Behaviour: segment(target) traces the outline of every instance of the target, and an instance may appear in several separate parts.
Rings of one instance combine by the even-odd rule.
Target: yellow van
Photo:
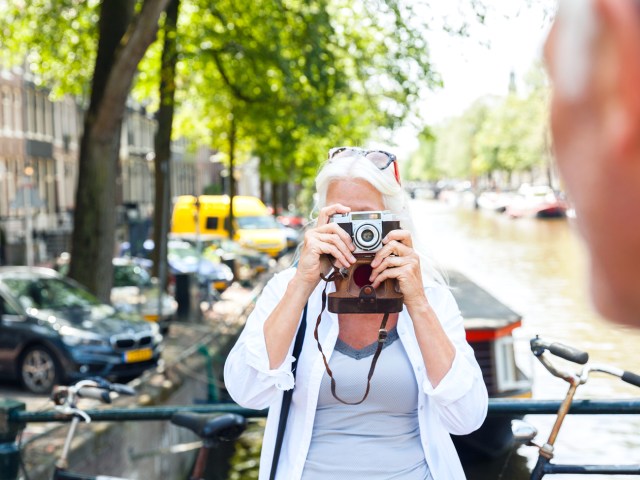
[[[198,197],[187,195],[176,197],[173,209],[171,231],[176,236],[189,237],[193,238],[197,233],[202,241],[214,237],[228,237],[229,195],[202,195]],[[235,224],[235,232],[234,239],[244,246],[268,253],[272,257],[276,258],[285,251],[287,245],[285,232],[278,224],[260,199],[252,196],[234,196],[233,205]],[[198,218],[199,231],[196,231],[196,222]]]

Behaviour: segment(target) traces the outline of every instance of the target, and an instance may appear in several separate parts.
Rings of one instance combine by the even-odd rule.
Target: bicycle
[[[75,473],[69,471],[68,457],[72,441],[79,422],[83,421],[87,423],[91,422],[90,416],[83,410],[78,407],[78,400],[84,398],[96,399],[105,404],[111,404],[111,392],[128,395],[135,395],[135,390],[126,385],[108,382],[104,379],[96,377],[92,379],[82,380],[71,386],[55,386],[51,394],[51,398],[55,405],[55,410],[65,415],[71,415],[72,417],[60,457],[55,465],[52,480],[123,480],[116,477],[96,476]]]
[[[640,475],[640,465],[607,465],[603,464],[595,465],[562,464],[552,463],[554,456],[554,444],[561,428],[564,419],[569,411],[578,387],[586,383],[591,372],[600,372],[615,376],[628,383],[640,387],[640,375],[611,366],[602,364],[587,364],[589,357],[588,353],[567,345],[548,342],[537,336],[530,341],[531,350],[534,355],[551,374],[569,383],[569,388],[557,412],[555,421],[546,443],[538,446],[533,440],[537,434],[536,428],[521,420],[512,420],[512,429],[516,443],[537,447],[539,452],[537,462],[531,473],[530,480],[539,480],[549,474],[585,474]],[[561,368],[553,363],[546,352],[574,363],[585,365],[578,374]]]
[[[72,441],[75,435],[78,424],[82,421],[90,423],[91,419],[87,412],[78,407],[78,401],[82,398],[91,398],[106,404],[111,403],[111,391],[118,394],[135,395],[135,390],[127,385],[111,383],[101,378],[87,379],[70,386],[55,386],[50,397],[54,401],[56,411],[72,417],[61,454],[55,465],[52,480],[127,480],[122,478],[101,475],[95,476],[77,473],[69,471],[68,457]],[[203,480],[210,450],[217,447],[221,441],[235,441],[246,428],[246,420],[244,416],[232,413],[213,416],[209,414],[183,413],[175,413],[171,418],[171,422],[176,425],[190,430],[200,437],[202,443],[189,479],[194,480]]]
[[[171,418],[171,423],[178,426],[189,429],[201,439],[202,443],[193,468],[188,480],[204,480],[204,475],[207,469],[207,464],[210,451],[224,441],[233,441],[237,439],[246,428],[247,424],[246,418],[237,414],[228,413],[213,417],[208,414],[186,413],[175,413]]]

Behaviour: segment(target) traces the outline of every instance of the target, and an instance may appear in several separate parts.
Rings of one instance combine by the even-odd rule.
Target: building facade
[[[0,70],[0,264],[47,263],[64,251],[69,252],[78,175],[78,158],[83,125],[84,110],[73,97],[68,96],[52,101],[47,90],[38,87],[30,76],[19,69]],[[130,102],[122,126],[117,196],[114,200],[118,208],[116,241],[129,241],[147,237],[151,233],[155,191],[154,166],[154,139],[156,124],[154,117],[143,107]],[[212,152],[207,148],[190,149],[185,140],[172,143],[171,195],[201,193],[207,185],[220,180],[214,164],[209,161]]]

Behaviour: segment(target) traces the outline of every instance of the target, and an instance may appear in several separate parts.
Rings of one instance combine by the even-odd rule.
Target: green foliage
[[[230,115],[235,118],[238,129],[238,160],[254,155],[260,158],[260,173],[265,180],[302,182],[315,172],[330,146],[337,144],[363,144],[379,127],[394,128],[405,118],[420,88],[439,83],[430,68],[426,46],[410,8],[395,0],[354,2],[319,0],[305,2],[264,0],[256,2],[241,2],[222,0],[211,6],[209,2],[190,1],[183,4],[179,42],[182,46],[179,70],[178,116],[175,135],[188,135],[218,150],[226,151]]]
[[[412,179],[434,179],[439,177],[458,178],[477,178],[481,176],[490,176],[495,172],[511,173],[521,171],[526,171],[546,165],[549,156],[547,122],[548,89],[542,69],[539,65],[533,67],[526,79],[525,91],[519,95],[515,91],[504,97],[485,97],[478,100],[461,115],[447,120],[425,132],[430,133],[420,139],[420,146],[411,163],[409,170]]]
[[[263,179],[274,181],[293,181],[306,187],[331,146],[338,144],[361,144],[400,125],[417,102],[421,90],[438,86],[442,83],[431,67],[424,34],[430,27],[429,7],[425,3],[406,0],[251,0],[220,0],[213,3],[203,0],[182,0],[177,37],[179,56],[176,79],[176,117],[172,138],[186,136],[196,144],[207,145],[228,155],[228,135],[231,117],[235,119],[237,134],[235,157],[239,163],[253,155],[260,159],[260,173]],[[100,0],[16,0],[9,3],[0,19],[0,33],[3,47],[0,57],[2,65],[27,64],[39,81],[61,93],[71,93],[88,97],[90,78],[95,61]],[[140,63],[133,91],[134,98],[151,110],[157,109],[160,62],[163,40],[161,34]],[[461,23],[454,28],[458,33],[464,29]]]
[[[91,0],[11,0],[3,6],[0,17],[0,64],[6,67],[25,66],[33,74],[35,83],[52,89],[55,94],[74,94],[87,98],[97,50],[97,34],[99,15],[99,0]]]

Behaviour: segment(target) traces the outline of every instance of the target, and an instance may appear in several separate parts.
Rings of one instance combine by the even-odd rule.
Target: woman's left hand
[[[387,279],[397,279],[400,290],[404,296],[404,303],[409,307],[413,305],[417,306],[421,302],[427,302],[424,291],[419,257],[413,246],[410,231],[397,229],[390,232],[383,240],[383,247],[379,250],[371,263],[372,271],[370,278],[373,287],[376,288]]]

